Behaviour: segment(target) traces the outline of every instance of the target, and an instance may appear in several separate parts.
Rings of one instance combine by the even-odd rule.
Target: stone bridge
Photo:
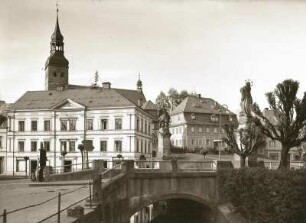
[[[121,170],[116,176],[112,177],[106,182],[101,185],[101,179],[104,174],[98,174],[93,183],[93,200],[99,204],[100,219],[99,222],[106,223],[128,223],[132,215],[145,207],[158,201],[173,199],[185,199],[194,201],[205,206],[209,210],[210,222],[215,220],[218,201],[217,181],[215,167],[211,166],[212,167],[204,169],[197,166],[194,168],[188,168],[189,166],[185,164],[185,168],[181,168],[181,165],[176,161],[169,161],[164,163],[160,163],[159,169],[139,168],[135,168],[135,163],[131,160],[127,160],[121,166]],[[208,165],[214,165],[212,163]]]

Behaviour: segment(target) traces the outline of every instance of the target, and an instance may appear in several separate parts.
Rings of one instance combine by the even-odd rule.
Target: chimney
[[[111,87],[111,83],[109,82],[103,82],[102,84],[102,88],[106,89],[110,89]]]
[[[141,107],[143,103],[143,101],[140,97],[138,100],[138,106]]]

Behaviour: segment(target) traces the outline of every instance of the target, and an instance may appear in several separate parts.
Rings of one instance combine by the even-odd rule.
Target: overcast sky
[[[139,71],[144,85],[144,92],[147,98],[154,101],[160,91],[167,91],[171,87],[181,90],[195,91],[203,96],[212,98],[223,104],[227,104],[230,109],[235,112],[239,109],[240,95],[239,90],[248,78],[253,81],[253,98],[263,108],[267,106],[264,93],[274,89],[275,85],[288,77],[300,81],[300,96],[306,88],[306,1],[245,0],[108,0],[59,0],[59,21],[65,44],[65,55],[70,63],[70,83],[83,85],[90,84],[97,69],[102,81],[110,81],[113,87],[135,89]],[[27,91],[44,89],[44,64],[49,54],[50,37],[55,25],[56,13],[55,0],[1,0],[0,17],[0,85],[1,99],[10,102],[14,102]]]

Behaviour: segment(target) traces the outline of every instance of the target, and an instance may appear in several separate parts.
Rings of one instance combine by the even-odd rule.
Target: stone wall
[[[92,170],[85,170],[72,172],[56,174],[52,174],[45,178],[45,181],[49,182],[52,181],[66,181],[83,180],[89,180],[93,179],[95,171],[91,169]]]

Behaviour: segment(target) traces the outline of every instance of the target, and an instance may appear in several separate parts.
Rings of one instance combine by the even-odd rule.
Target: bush
[[[306,170],[269,170],[262,168],[241,168],[243,169],[231,170],[224,170],[218,171],[219,194],[230,202],[231,202],[237,212],[238,212],[250,222],[255,223],[306,223]]]

